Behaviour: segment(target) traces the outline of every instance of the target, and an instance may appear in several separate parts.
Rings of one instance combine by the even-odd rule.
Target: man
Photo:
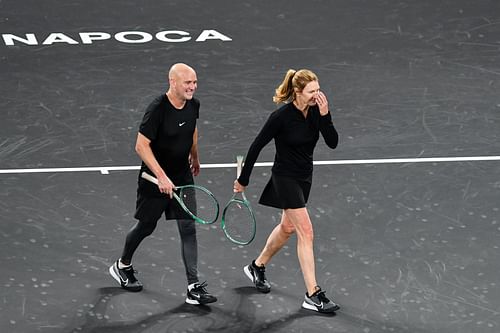
[[[196,123],[199,113],[200,102],[192,97],[197,87],[197,75],[193,68],[183,63],[177,63],[171,67],[168,74],[169,84],[168,91],[155,99],[147,108],[139,129],[135,148],[142,161],[140,173],[146,172],[158,179],[158,186],[139,177],[135,217],[138,221],[127,234],[122,256],[109,269],[110,274],[125,290],[138,292],[142,290],[143,284],[135,277],[131,262],[133,254],[143,239],[153,233],[160,218],[164,212],[166,220],[176,219],[181,240],[181,252],[188,283],[186,303],[195,305],[215,302],[217,299],[206,290],[206,283],[199,283],[197,268],[197,243],[195,222],[183,212],[176,200],[172,198],[172,193],[176,186],[193,184],[193,176],[199,175],[200,167],[197,145],[198,133]]]

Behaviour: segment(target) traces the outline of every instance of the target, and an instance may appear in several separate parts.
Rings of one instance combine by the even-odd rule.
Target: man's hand
[[[193,158],[191,154],[189,157],[190,168],[193,175],[196,176],[199,174],[200,170],[200,163],[198,158]]]
[[[158,178],[158,187],[160,192],[167,194],[172,200],[173,194],[173,192],[175,188],[175,186],[170,179],[166,176]]]

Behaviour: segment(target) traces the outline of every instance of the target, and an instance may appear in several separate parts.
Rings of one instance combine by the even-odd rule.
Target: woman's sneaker
[[[249,279],[253,282],[256,288],[259,292],[266,293],[270,291],[271,287],[265,276],[265,266],[259,266],[255,265],[255,261],[252,261],[252,263],[244,267],[244,272]]]
[[[323,291],[318,286],[319,290],[318,288],[310,297],[306,291],[304,303],[303,301],[302,308],[315,311],[322,313],[332,313],[340,309],[338,305],[327,298],[324,291]]]
[[[215,302],[217,301],[217,298],[209,293],[206,289],[207,285],[206,282],[200,283],[197,282],[189,286],[187,292],[186,303],[196,305],[202,305]]]
[[[109,269],[110,275],[120,284],[123,289],[133,292],[137,292],[142,290],[143,286],[141,282],[137,280],[134,274],[135,272],[131,264],[124,268],[120,269],[118,265],[120,260],[117,260]]]

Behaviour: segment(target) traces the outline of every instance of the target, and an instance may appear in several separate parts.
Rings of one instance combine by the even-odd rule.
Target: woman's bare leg
[[[295,231],[293,224],[288,220],[286,215],[283,210],[280,224],[275,227],[269,236],[263,249],[260,254],[255,261],[255,264],[258,266],[266,265],[277,252],[286,244],[290,237]]]
[[[284,213],[285,219],[292,224],[297,235],[297,253],[307,291],[310,296],[316,291],[317,285],[315,270],[315,264],[313,244],[314,234],[312,224],[307,209],[305,208],[293,209],[286,209]]]

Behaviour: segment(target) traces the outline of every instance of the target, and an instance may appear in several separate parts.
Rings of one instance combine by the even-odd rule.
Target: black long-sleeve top
[[[239,183],[244,186],[248,185],[251,172],[261,150],[274,138],[276,150],[272,172],[277,175],[304,178],[312,175],[313,169],[313,152],[319,138],[319,133],[321,133],[328,147],[333,149],[337,147],[338,141],[338,134],[332,122],[330,113],[323,116],[320,115],[318,105],[311,106],[308,111],[307,117],[304,117],[302,112],[292,103],[288,103],[271,113],[267,121],[249,148],[242,171],[238,179]]]

